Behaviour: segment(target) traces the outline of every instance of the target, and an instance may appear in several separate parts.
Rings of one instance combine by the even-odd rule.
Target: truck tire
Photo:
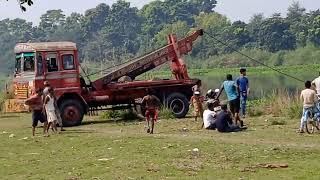
[[[72,126],[76,126],[81,125],[81,123],[83,119],[84,114],[84,110],[81,104],[82,103],[75,99],[69,99],[62,102],[60,108],[61,115],[63,126],[68,127]]]
[[[184,118],[187,114],[189,110],[189,102],[185,95],[184,95],[180,93],[171,93],[166,99],[166,103],[165,105],[171,110],[174,117],[179,118]]]

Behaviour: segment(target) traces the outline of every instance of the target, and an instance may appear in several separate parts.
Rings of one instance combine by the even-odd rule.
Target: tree
[[[119,56],[125,54],[129,53],[134,54],[139,50],[140,42],[136,41],[141,31],[141,19],[138,14],[138,9],[135,7],[130,7],[130,3],[120,0],[115,3],[111,6],[110,14],[105,21],[108,26],[103,27],[102,32],[101,30],[102,39],[109,42],[111,47],[115,47]]]
[[[258,39],[259,35],[258,35],[262,24],[265,20],[265,18],[263,14],[261,13],[257,14],[254,14],[251,18],[247,26],[248,33],[249,33],[251,38],[251,42],[250,42],[245,46],[248,48],[259,48]]]
[[[305,8],[301,7],[300,3],[298,2],[293,2],[293,3],[288,9],[287,17],[286,19],[290,25],[290,31],[296,36],[297,42],[299,46],[304,46],[306,45],[307,35],[307,28],[305,23],[302,23],[304,16],[305,12]]]
[[[233,49],[239,49],[245,47],[246,45],[247,44],[252,41],[252,39],[248,30],[247,29],[247,24],[241,21],[237,21],[233,23],[232,24],[232,25],[225,28],[222,35],[221,39],[233,48],[225,47],[223,49],[223,53],[229,53],[233,52]]]
[[[90,9],[85,12],[84,20],[85,34],[86,37],[89,38],[97,34],[103,27],[107,26],[106,22],[110,12],[110,7],[107,5],[103,3],[101,4],[100,4],[95,8]]]
[[[306,19],[308,23],[308,40],[314,44],[314,45],[319,46],[320,46],[320,10],[316,10],[318,11],[311,11],[311,12],[307,14],[307,18]]]
[[[222,38],[223,31],[228,27],[231,26],[231,22],[227,19],[227,17],[217,13],[203,13],[196,17],[195,18],[195,23],[197,28],[201,28],[211,35],[216,37],[220,39]],[[208,36],[204,36],[200,39],[201,40],[196,42],[194,49],[192,53],[195,56],[202,58],[206,58],[213,55],[217,55],[223,51],[223,46],[210,37]]]
[[[290,50],[295,48],[296,46],[296,40],[294,35],[290,30],[290,24],[287,22],[282,18],[281,18],[280,14],[274,14],[273,16],[263,21],[259,30],[257,40],[261,48],[267,50],[271,52],[276,52],[280,50]]]

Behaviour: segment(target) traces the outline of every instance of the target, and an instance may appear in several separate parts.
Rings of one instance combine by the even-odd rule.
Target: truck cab
[[[76,44],[71,42],[45,42],[43,43],[20,43],[16,45],[14,49],[15,57],[15,67],[12,88],[14,95],[14,99],[8,100],[5,104],[5,112],[23,112],[28,110],[26,106],[24,106],[24,100],[31,96],[38,89],[44,89],[44,81],[49,81],[51,85],[55,89],[55,93],[58,99],[66,93],[74,93],[79,94],[81,90],[80,85],[80,79],[78,55]]]

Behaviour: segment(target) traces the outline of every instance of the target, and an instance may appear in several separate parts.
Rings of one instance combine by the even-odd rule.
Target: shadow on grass
[[[17,115],[13,115],[7,114],[9,115],[0,115],[0,118],[16,118],[21,117]]]
[[[117,119],[111,120],[113,119],[109,120],[111,119],[107,120],[91,120],[82,122],[81,126],[82,125],[86,125],[101,124],[111,124],[126,123],[138,123],[144,121],[144,118],[143,120],[139,119],[127,120],[129,119]]]
[[[91,130],[86,130],[80,129],[82,130],[78,129],[66,129],[66,131],[63,131],[62,134],[74,134],[72,133],[79,134],[94,133],[97,131]]]

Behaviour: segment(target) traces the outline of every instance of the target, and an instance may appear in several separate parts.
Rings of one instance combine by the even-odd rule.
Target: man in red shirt
[[[47,136],[48,134],[46,128],[47,130],[47,121],[43,113],[43,109],[42,94],[42,90],[38,89],[40,90],[37,90],[35,95],[32,96],[25,101],[25,104],[29,106],[32,111],[32,135],[35,136],[35,129],[37,126],[39,121],[42,123],[44,123],[43,132],[44,136]]]

